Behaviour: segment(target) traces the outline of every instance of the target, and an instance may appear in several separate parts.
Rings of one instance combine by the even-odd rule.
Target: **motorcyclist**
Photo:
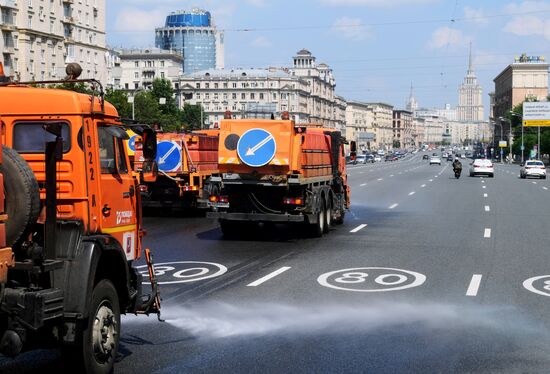
[[[459,159],[457,158],[455,158],[455,159],[452,165],[453,165],[453,170],[454,172],[461,171],[462,169],[462,165]]]

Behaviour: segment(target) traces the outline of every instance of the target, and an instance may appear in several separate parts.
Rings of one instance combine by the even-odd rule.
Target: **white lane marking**
[[[415,194],[415,192],[413,191],[411,192],[407,195],[411,196]]]
[[[466,293],[466,296],[476,296],[478,292],[481,283],[482,275],[480,274],[473,274],[472,278]]]
[[[401,172],[397,173],[400,175],[403,173]]]
[[[393,173],[391,176],[390,174],[390,177],[394,177]]]
[[[482,186],[483,189],[487,188],[485,187],[487,186]]]
[[[433,179],[430,179],[429,182],[433,182]]]
[[[485,183],[484,179],[483,181],[482,179],[481,183]]]
[[[285,266],[255,281],[247,285],[247,287],[255,287],[277,276],[290,269],[291,269],[291,267]]]
[[[485,197],[488,197],[488,194],[486,193],[485,192],[483,196]]]
[[[547,187],[543,187],[544,190],[548,190],[548,188]]]
[[[361,230],[366,227],[367,227],[367,224],[362,224],[360,225],[355,228],[351,230],[350,229],[350,233],[355,233]]]
[[[423,188],[426,187],[426,184],[424,184],[420,186]]]
[[[378,181],[382,181],[384,179],[380,178],[379,177]]]
[[[439,176],[437,175],[433,176],[436,178]]]
[[[486,205],[484,208],[486,212],[489,212],[490,210],[490,206]]]
[[[392,205],[387,209],[393,209],[399,205],[396,203]]]
[[[489,228],[485,228],[484,231],[484,238],[490,238],[491,236],[491,229]]]
[[[538,183],[534,181],[531,183],[536,184]]]
[[[364,184],[360,184],[361,187],[366,186],[366,183],[362,183]]]

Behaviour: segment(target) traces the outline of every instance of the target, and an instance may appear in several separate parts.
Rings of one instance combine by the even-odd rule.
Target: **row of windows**
[[[249,98],[254,101],[257,98],[262,100],[270,95],[266,93],[258,93],[256,96],[256,93],[240,93],[240,99],[245,100]],[[218,100],[221,96],[225,100],[227,100],[229,96],[228,92],[221,95],[215,92],[212,96],[213,100]],[[280,93],[280,99],[284,100],[291,99],[295,99],[295,94]],[[197,93],[194,95],[197,100],[203,98],[208,101],[211,97],[209,93],[204,93],[204,98],[201,93]],[[238,93],[231,93],[231,99],[236,100],[238,97]],[[277,93],[272,93],[272,97],[275,101],[278,97]]]
[[[154,63],[157,62],[153,60],[150,60],[146,61],[142,61],[142,67],[155,67],[156,64]],[[138,68],[140,67],[140,63],[139,61],[135,61],[134,63],[134,67]],[[159,63],[160,68],[161,67],[165,67],[165,61],[161,60]]]
[[[240,85],[241,88],[264,88],[268,86],[266,82],[241,82]],[[198,89],[204,88],[205,89],[210,89],[211,87],[214,89],[220,89],[220,83],[216,82],[211,84],[208,82],[202,83],[198,82],[194,85]],[[229,84],[231,84],[231,88],[238,88],[238,82],[223,82],[222,85],[223,88],[229,88]],[[274,88],[278,87],[278,82],[269,82],[269,87]],[[296,88],[296,84],[293,83],[291,86],[294,90]]]

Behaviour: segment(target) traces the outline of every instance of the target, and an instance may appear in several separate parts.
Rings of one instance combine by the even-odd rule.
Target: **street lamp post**
[[[502,123],[497,123],[495,120],[494,124],[500,126],[500,136],[499,140],[500,156],[500,160],[502,164],[503,162],[503,149],[504,148],[500,147],[500,142],[503,138],[503,128]],[[494,140],[494,136],[493,134],[493,138]]]

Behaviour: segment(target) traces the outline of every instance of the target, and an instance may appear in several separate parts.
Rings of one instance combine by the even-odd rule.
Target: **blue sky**
[[[225,30],[225,67],[249,67],[290,66],[294,55],[300,48],[308,48],[317,58],[317,63],[326,62],[334,71],[338,94],[348,99],[385,102],[400,108],[404,106],[409,94],[411,82],[421,107],[443,107],[447,102],[456,107],[458,99],[457,89],[466,72],[468,60],[468,45],[472,43],[474,69],[483,88],[483,100],[487,109],[488,93],[494,89],[493,79],[519,54],[550,56],[550,1],[460,0],[211,0],[201,1],[151,0],[107,0],[107,40],[111,47],[154,47],[154,28],[163,25],[165,17],[171,11],[199,7],[210,11],[217,27]]]

